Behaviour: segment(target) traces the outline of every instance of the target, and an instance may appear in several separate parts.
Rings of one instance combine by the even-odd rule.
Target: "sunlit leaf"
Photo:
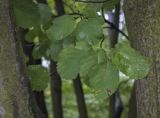
[[[142,56],[142,55],[132,48],[130,47],[128,42],[126,41],[123,42],[118,44],[117,44],[115,49],[113,49],[113,52],[112,61],[119,69],[119,70],[128,76],[132,79],[141,79],[145,77],[149,71],[149,66],[150,66],[146,58]]]

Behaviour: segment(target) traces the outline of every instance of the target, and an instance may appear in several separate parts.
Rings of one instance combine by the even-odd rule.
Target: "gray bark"
[[[22,56],[20,42],[16,37],[15,27],[14,24],[12,15],[12,1],[10,0],[0,0],[0,118],[33,118],[33,115],[32,110],[30,106],[30,99],[28,85],[29,85],[24,72],[24,66]]]
[[[135,93],[136,97],[137,113],[137,118],[159,118],[160,116],[160,38],[160,1],[158,0],[125,0],[124,6],[126,19],[127,26],[130,39],[130,41],[133,47],[139,51],[144,55],[148,57],[151,61],[152,62],[150,72],[146,78],[141,80],[137,80],[135,83]]]

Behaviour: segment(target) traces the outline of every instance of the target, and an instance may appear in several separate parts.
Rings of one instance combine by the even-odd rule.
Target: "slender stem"
[[[104,15],[105,13],[104,14],[104,9],[102,7],[102,16],[105,22],[108,24],[117,31],[122,34],[125,38],[129,40],[129,37],[122,31],[112,23],[106,19]],[[105,28],[105,27],[104,26],[104,28]],[[107,28],[108,28],[108,27],[107,26]]]
[[[108,1],[111,1],[109,0],[103,0],[99,1],[87,0],[86,1],[82,0],[75,0],[75,2],[79,2],[88,3],[104,3]]]

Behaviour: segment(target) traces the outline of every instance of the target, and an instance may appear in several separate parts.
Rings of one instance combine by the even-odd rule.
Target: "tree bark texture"
[[[33,118],[34,116],[32,112],[32,108],[30,106],[31,102],[30,104],[29,85],[25,75],[24,70],[25,65],[23,63],[22,54],[22,50],[20,45],[20,41],[16,38],[15,26],[14,25],[12,10],[13,12],[12,5],[12,1],[10,0],[0,0],[0,118]]]
[[[80,118],[88,118],[86,105],[85,102],[84,94],[82,85],[79,75],[78,75],[76,79],[73,80],[73,83],[76,96],[78,107]]]
[[[124,7],[126,19],[127,27],[131,44],[136,49],[142,54],[148,57],[151,61],[151,66],[149,74],[144,78],[146,79],[138,80],[135,83],[135,91],[137,110],[137,118],[159,118],[160,116],[160,1],[158,0],[125,0]]]
[[[129,102],[129,107],[128,118],[137,118],[137,111],[136,98],[135,90],[135,86],[133,86],[133,88]]]
[[[32,107],[34,115],[34,118],[48,118],[47,109],[46,111],[45,101],[44,97],[43,92],[34,92],[31,90],[30,90],[32,102]],[[19,34],[16,34],[21,41],[22,42],[23,50],[23,51],[26,56],[28,56],[28,60],[29,59],[27,63],[27,66],[32,65],[37,65],[41,64],[41,59],[36,59],[38,60],[33,59],[32,52],[34,47],[33,43],[29,43],[25,41],[25,35],[27,30],[25,30],[21,28],[19,28],[18,33]]]

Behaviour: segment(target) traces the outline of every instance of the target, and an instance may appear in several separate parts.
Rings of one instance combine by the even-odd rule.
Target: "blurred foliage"
[[[83,87],[85,95],[85,99],[87,107],[89,118],[108,118],[109,112],[109,100],[108,98],[104,99],[103,100],[95,97],[93,93],[92,95],[91,89],[84,83],[83,82]],[[62,82],[63,102],[63,104],[64,118],[79,118],[78,115],[79,115],[78,110],[77,104],[76,101],[76,97],[74,93],[74,90],[72,81],[64,80]],[[130,92],[131,92],[134,81],[132,80],[128,81],[128,78],[123,74],[121,74],[120,79],[120,81],[121,83],[119,88],[121,96],[122,101],[124,106],[124,110],[122,114],[122,118],[127,118],[128,114],[128,107],[130,96]],[[45,90],[46,104],[47,102],[47,108],[49,112],[49,118],[53,118],[52,107],[51,99],[50,86]]]

